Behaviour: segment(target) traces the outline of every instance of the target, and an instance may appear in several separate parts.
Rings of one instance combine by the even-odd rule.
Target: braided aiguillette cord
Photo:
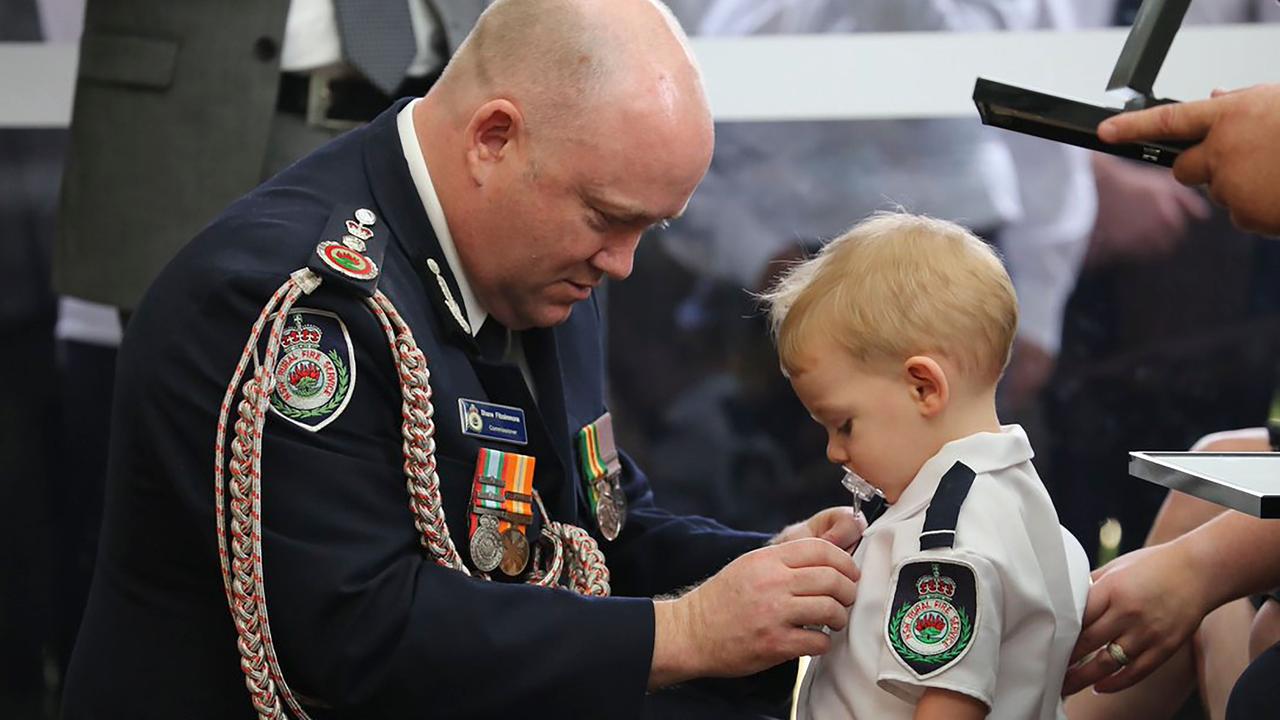
[[[218,421],[215,479],[216,518],[220,559],[233,620],[237,629],[241,664],[255,709],[262,720],[279,720],[284,717],[281,699],[298,720],[310,720],[286,684],[279,666],[271,636],[261,565],[261,458],[262,436],[267,406],[274,383],[274,368],[279,351],[281,332],[288,313],[309,282],[295,274],[278,289],[255,322],[225,397]],[[262,363],[256,367],[253,378],[244,383],[232,444],[231,477],[231,563],[227,564],[222,472],[227,418],[235,392],[256,350],[263,329],[272,312],[276,313]]]
[[[277,657],[270,629],[262,567],[261,460],[266,413],[275,384],[274,374],[284,322],[299,297],[318,288],[322,280],[308,269],[296,271],[271,297],[253,326],[222,403],[218,421],[215,454],[215,495],[219,558],[228,604],[237,630],[242,669],[259,720],[282,720],[286,717],[281,700],[298,720],[310,720],[285,682]],[[435,451],[432,393],[426,357],[418,347],[412,333],[389,299],[379,291],[366,302],[389,340],[402,394],[402,433],[409,506],[424,549],[437,564],[470,575],[453,542],[444,517]],[[567,564],[570,588],[581,594],[603,597],[609,594],[609,571],[596,541],[584,529],[551,520],[535,490],[534,494],[545,522],[542,534],[553,548],[547,568],[534,570],[529,582],[545,586],[558,584]],[[249,380],[241,384],[268,321],[275,315],[262,360]],[[225,460],[227,422],[238,390],[241,394],[229,466]],[[224,467],[229,467],[231,500],[230,551],[228,553]]]

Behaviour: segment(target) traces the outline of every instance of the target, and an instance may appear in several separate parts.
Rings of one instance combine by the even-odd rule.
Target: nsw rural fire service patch
[[[887,612],[886,639],[894,655],[901,664],[921,679],[938,674],[958,661],[970,647],[979,619],[975,573],[971,566],[964,562],[936,560],[910,560],[899,566],[894,583],[895,593]]]
[[[356,379],[356,367],[350,335],[343,321],[331,312],[307,309],[291,310],[281,341],[281,355],[276,367],[275,380],[276,386],[271,398],[271,408],[279,416],[309,431],[316,432],[337,419],[345,409],[354,390]]]

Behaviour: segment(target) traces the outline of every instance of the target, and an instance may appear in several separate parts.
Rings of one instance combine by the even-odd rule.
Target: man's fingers
[[[1167,104],[1145,110],[1122,113],[1101,123],[1098,129],[1099,138],[1112,144],[1148,140],[1197,140],[1203,138],[1210,130],[1220,111],[1220,100],[1212,99],[1193,102]]]
[[[824,596],[815,597],[800,597],[794,598],[788,603],[786,616],[784,620],[791,625],[797,627],[825,625],[835,631],[841,630],[847,625],[849,615],[848,608],[832,598]]]
[[[853,508],[841,508],[839,512],[833,512],[830,517],[830,524],[821,534],[822,539],[826,540],[847,552],[856,546],[867,526],[866,518],[860,513],[854,513]]]
[[[1184,185],[1195,186],[1206,184],[1211,181],[1211,174],[1209,164],[1209,153],[1204,145],[1197,145],[1181,153],[1173,165],[1173,173],[1175,178]]]
[[[852,605],[856,598],[857,584],[835,569],[827,567],[809,567],[795,570],[792,575],[791,591],[794,596],[825,596],[833,598],[846,607]]]
[[[789,542],[775,546],[784,564],[791,568],[827,566],[837,569],[851,580],[857,581],[861,575],[849,554],[827,541],[816,538],[807,538]]]
[[[816,629],[795,628],[787,633],[783,640],[786,654],[793,658],[804,655],[817,656],[825,654],[830,648],[830,638],[828,634]]]

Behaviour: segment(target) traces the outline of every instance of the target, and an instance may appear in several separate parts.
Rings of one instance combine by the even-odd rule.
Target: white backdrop
[[[723,121],[902,118],[976,116],[970,97],[977,75],[1117,107],[1123,100],[1106,96],[1105,85],[1128,30],[1120,29],[1074,32],[852,34],[695,39],[694,46],[703,65],[714,112]],[[1280,25],[1185,27],[1175,41],[1156,87],[1159,95],[1183,100],[1207,96],[1212,89],[1280,81]],[[76,45],[0,44],[0,127],[57,127],[69,123],[76,65]]]

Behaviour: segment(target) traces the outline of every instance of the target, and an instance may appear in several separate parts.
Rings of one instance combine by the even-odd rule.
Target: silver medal
[[[620,535],[626,516],[626,500],[616,476],[601,477],[594,482],[597,496],[597,522],[602,535],[606,540],[613,541]]]
[[[487,573],[497,569],[503,559],[503,545],[501,537],[497,530],[498,526],[498,519],[489,515],[484,515],[479,518],[477,529],[470,539],[470,553],[473,564],[479,570]]]
[[[366,208],[359,208],[354,215],[356,220],[361,224],[367,226],[372,226],[376,224],[377,218],[373,212]]]

